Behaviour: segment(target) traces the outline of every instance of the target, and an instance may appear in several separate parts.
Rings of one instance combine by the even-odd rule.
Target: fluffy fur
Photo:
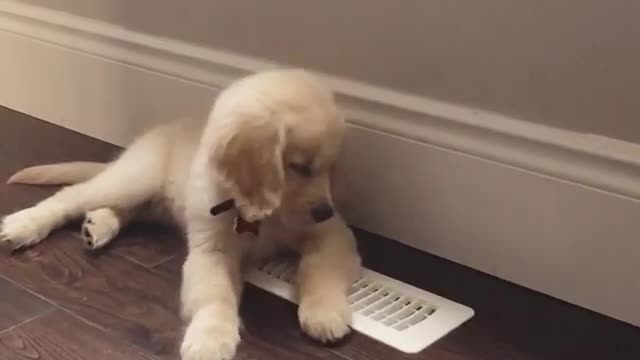
[[[255,261],[282,249],[295,250],[301,255],[297,279],[299,298],[299,322],[306,333],[323,342],[338,340],[348,333],[351,317],[347,296],[348,288],[359,275],[360,261],[352,234],[338,214],[320,219],[313,212],[320,206],[325,210],[332,205],[330,177],[346,126],[335,105],[332,94],[310,75],[302,70],[275,70],[250,76],[234,83],[219,96],[207,121],[181,121],[157,127],[136,140],[118,159],[109,164],[81,162],[40,166],[23,170],[11,177],[10,182],[34,184],[74,184],[32,207],[7,216],[1,223],[0,243],[16,248],[38,244],[53,230],[70,220],[84,215],[83,235],[89,248],[99,248],[110,242],[128,221],[142,215],[171,220],[184,229],[187,236],[189,252],[183,268],[182,313],[188,324],[181,348],[182,360],[207,360],[232,359],[240,339],[238,310],[243,270]],[[262,220],[259,237],[235,234],[232,229],[233,211],[214,217],[209,214],[209,207],[233,197],[241,215],[249,221]]]

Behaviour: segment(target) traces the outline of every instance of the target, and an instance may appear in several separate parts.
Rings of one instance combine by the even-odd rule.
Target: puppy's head
[[[211,150],[213,167],[234,200],[243,217],[250,222],[274,215],[288,226],[304,226],[325,221],[334,216],[330,185],[330,176],[342,141],[345,125],[336,107],[332,94],[308,73],[298,70],[280,70],[261,73],[243,79],[233,84],[220,95],[212,112],[208,131],[212,133]]]

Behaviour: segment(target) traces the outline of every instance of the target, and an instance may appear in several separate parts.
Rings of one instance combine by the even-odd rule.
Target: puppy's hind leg
[[[162,185],[165,159],[162,155],[166,153],[166,145],[162,138],[152,137],[143,137],[137,142],[118,159],[103,171],[88,181],[65,188],[33,207],[25,209],[4,218],[0,226],[0,244],[4,244],[15,249],[36,244],[42,240],[53,230],[71,219],[79,217],[87,211],[103,208],[122,209],[127,211],[136,208],[157,193]]]
[[[84,241],[85,247],[89,250],[96,250],[102,248],[110,243],[118,234],[122,229],[131,219],[134,215],[132,210],[122,210],[106,207],[89,211],[85,214],[85,218],[81,228],[81,235]]]

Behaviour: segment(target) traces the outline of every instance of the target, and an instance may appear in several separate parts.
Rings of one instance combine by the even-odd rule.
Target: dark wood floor
[[[184,254],[181,239],[169,229],[147,226],[138,226],[128,230],[110,250],[96,257],[85,252],[73,228],[58,231],[39,246],[11,256],[0,256],[0,359],[112,360],[177,359],[176,352],[183,327],[177,316],[180,267]],[[476,317],[421,354],[411,356],[400,353],[356,333],[338,346],[324,347],[305,339],[297,326],[295,309],[291,304],[254,288],[247,289],[241,311],[245,326],[237,359],[349,359],[360,360],[417,359],[445,360],[488,359],[640,359],[640,330],[607,318],[373,235],[359,231],[358,235],[366,266],[469,306],[476,310]],[[107,160],[119,151],[112,146],[0,107],[0,179],[5,179],[16,170],[28,165],[67,160]],[[5,214],[33,203],[54,190],[0,184],[0,214]]]

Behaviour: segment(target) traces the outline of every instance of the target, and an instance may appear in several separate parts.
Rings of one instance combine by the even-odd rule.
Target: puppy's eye
[[[306,177],[310,177],[312,173],[311,168],[308,164],[303,164],[291,163],[288,165],[291,170],[302,176]]]

